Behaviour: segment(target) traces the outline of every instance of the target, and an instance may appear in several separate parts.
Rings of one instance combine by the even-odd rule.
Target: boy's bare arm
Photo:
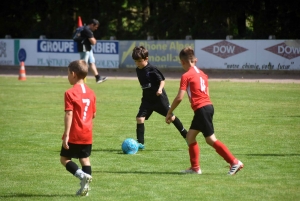
[[[165,82],[163,79],[160,83],[160,85],[158,90],[156,94],[158,96],[160,96],[162,93],[162,89],[164,88]]]
[[[173,115],[172,114],[173,112],[181,102],[184,96],[186,91],[184,90],[180,90],[180,88],[176,97],[175,97],[167,114],[165,119],[166,123],[170,124],[172,121],[171,119]]]
[[[73,111],[66,111],[65,114],[64,122],[65,124],[65,128],[63,138],[63,146],[65,149],[69,149],[68,143],[70,130],[72,122],[73,115]]]

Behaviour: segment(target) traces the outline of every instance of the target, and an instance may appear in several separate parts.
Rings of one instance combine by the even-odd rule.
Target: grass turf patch
[[[97,98],[97,115],[94,121],[94,141],[91,159],[93,180],[88,200],[230,200],[234,199],[251,200],[299,200],[300,172],[300,152],[298,135],[300,128],[300,85],[292,83],[285,84],[267,83],[210,82],[210,96],[215,108],[214,123],[216,137],[226,144],[233,154],[246,165],[235,177],[227,176],[228,165],[211,147],[206,144],[201,134],[197,137],[201,150],[201,163],[202,175],[181,175],[179,171],[190,167],[187,145],[173,125],[167,125],[164,121],[164,117],[154,113],[146,123],[145,143],[146,149],[134,155],[123,155],[121,149],[121,142],[128,137],[135,138],[136,123],[135,118],[140,102],[142,92],[137,80],[110,80],[101,84],[96,84],[89,78],[87,84],[95,91]],[[70,86],[66,78],[29,78],[24,82],[11,77],[0,77],[0,119],[1,149],[0,168],[2,181],[0,187],[0,200],[76,200],[75,193],[79,187],[79,180],[66,171],[59,161],[59,155],[63,130],[64,105],[63,94]],[[174,113],[180,118],[186,128],[189,128],[193,114],[186,96]],[[167,80],[165,87],[171,103],[177,93],[180,81]]]

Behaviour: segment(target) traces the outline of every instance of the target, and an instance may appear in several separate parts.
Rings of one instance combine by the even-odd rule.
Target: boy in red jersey
[[[61,158],[60,159],[62,165],[66,167],[66,170],[81,180],[80,184],[81,186],[75,195],[84,196],[88,195],[89,188],[89,184],[92,180],[91,171],[91,166],[89,157],[91,153],[92,145],[92,121],[96,114],[96,98],[94,92],[84,83],[84,79],[87,75],[88,71],[87,63],[83,60],[77,60],[70,63],[68,67],[68,77],[69,83],[74,86],[67,90],[64,95],[65,109],[65,115],[64,119],[65,125],[64,133],[62,137],[62,146],[60,154]],[[70,159],[79,157],[79,161],[83,169],[81,169]]]
[[[172,113],[182,100],[184,96],[185,92],[187,92],[191,105],[191,106],[194,111],[194,116],[189,130],[186,138],[189,145],[189,152],[191,167],[188,169],[181,172],[188,173],[201,174],[199,159],[200,151],[196,138],[199,132],[202,132],[205,138],[207,144],[213,147],[220,156],[223,157],[226,162],[230,164],[230,169],[228,173],[229,175],[233,175],[243,168],[243,163],[233,156],[233,155],[226,146],[222,142],[218,140],[214,134],[213,119],[214,112],[214,108],[210,100],[209,94],[208,83],[208,76],[203,72],[195,66],[197,61],[197,59],[194,54],[194,49],[187,47],[182,49],[179,55],[180,61],[183,68],[187,72],[182,75],[180,85],[179,91],[177,95],[174,99],[170,109],[166,117],[166,123],[170,124],[170,120]]]

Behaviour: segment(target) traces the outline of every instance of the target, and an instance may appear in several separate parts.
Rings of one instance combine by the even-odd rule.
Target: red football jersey
[[[65,111],[73,111],[73,116],[72,123],[69,136],[69,142],[75,144],[92,144],[92,128],[93,124],[92,122],[93,116],[96,111],[96,98],[94,92],[84,84],[75,84],[74,86],[65,92]]]
[[[191,106],[194,111],[204,106],[212,104],[212,103],[208,94],[208,76],[202,71],[195,66],[194,67],[190,67],[188,71],[181,76],[180,89],[180,90],[184,90],[187,91],[191,105]]]

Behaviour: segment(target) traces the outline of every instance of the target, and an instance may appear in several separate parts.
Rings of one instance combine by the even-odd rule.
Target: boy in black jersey
[[[142,46],[133,48],[132,58],[137,66],[136,71],[139,82],[143,91],[142,96],[141,102],[138,113],[136,117],[137,125],[136,134],[139,145],[139,149],[144,149],[144,134],[145,130],[144,121],[148,119],[154,111],[162,115],[162,116],[166,116],[170,107],[169,101],[166,93],[164,89],[165,79],[163,75],[156,67],[151,65],[148,61],[148,50]],[[177,117],[173,115],[171,119],[174,125],[180,133],[185,140],[186,138],[187,130],[183,126],[181,122]]]

